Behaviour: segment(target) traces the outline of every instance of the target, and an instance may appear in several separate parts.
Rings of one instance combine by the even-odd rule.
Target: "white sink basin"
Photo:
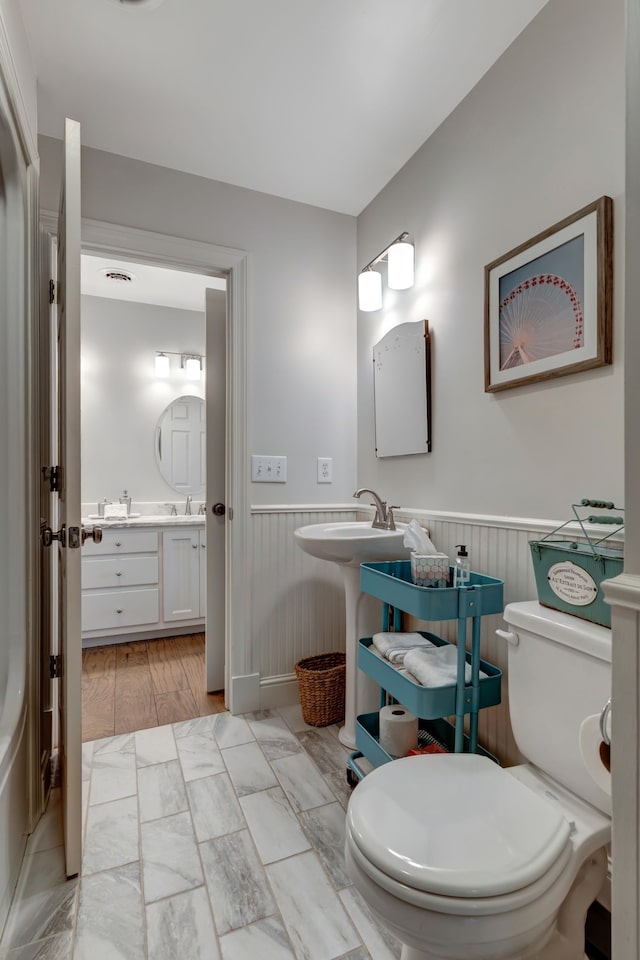
[[[407,559],[410,554],[409,549],[404,547],[403,541],[406,524],[398,523],[395,531],[373,528],[369,522],[334,522],[308,525],[295,530],[294,535],[298,546],[307,553],[317,558],[341,564],[358,565],[363,562],[379,561],[393,559]]]

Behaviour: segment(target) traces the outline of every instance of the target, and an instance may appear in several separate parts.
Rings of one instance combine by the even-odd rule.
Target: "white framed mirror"
[[[375,441],[377,458],[426,453],[431,452],[430,338],[427,320],[413,323],[404,323],[393,328],[373,347],[374,381]]]
[[[168,405],[160,417],[155,431],[155,454],[159,471],[166,483],[179,493],[196,497],[204,497],[205,489],[206,440],[205,403],[201,397],[185,395],[177,398]]]

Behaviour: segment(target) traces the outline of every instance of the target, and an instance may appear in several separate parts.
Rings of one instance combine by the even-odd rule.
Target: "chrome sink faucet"
[[[354,498],[360,498],[362,494],[367,493],[373,497],[374,501],[371,505],[376,507],[376,513],[371,527],[381,529],[392,530],[396,529],[393,512],[396,507],[387,507],[387,501],[382,500],[376,492],[367,488],[358,488],[353,495]]]
[[[176,507],[174,503],[165,503],[164,506],[170,508],[169,513],[170,516],[177,516],[177,511]]]
[[[191,510],[192,496],[193,495],[187,495],[185,506],[185,516],[190,516],[192,512]]]

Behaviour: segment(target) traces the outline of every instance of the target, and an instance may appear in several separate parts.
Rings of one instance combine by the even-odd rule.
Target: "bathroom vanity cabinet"
[[[374,654],[371,637],[359,640],[358,667],[380,686],[382,708],[388,696],[419,717],[420,744],[436,743],[449,752],[476,752],[489,756],[477,743],[478,710],[499,703],[501,698],[501,670],[480,658],[480,629],[482,616],[503,612],[503,581],[473,572],[466,587],[427,588],[412,584],[409,560],[361,564],[361,590],[383,601],[382,630],[401,630],[401,616],[403,612],[425,621],[457,620],[457,682],[449,686],[425,687],[400,672],[388,661]],[[378,712],[359,715],[356,720],[356,752],[349,757],[347,776],[351,784],[365,776],[357,761],[363,755],[374,767],[393,759],[379,744],[379,716]],[[424,633],[438,647],[448,642],[434,634]],[[467,623],[471,621],[471,651],[467,652]],[[465,684],[465,666],[471,665],[471,681]],[[469,715],[468,736],[465,732],[465,718]],[[453,725],[444,718],[456,717]]]
[[[130,520],[127,526],[104,530],[100,545],[88,540],[82,550],[82,637],[84,645],[93,645],[97,642],[111,642],[195,631],[203,627],[205,614],[206,538],[203,519],[201,523],[177,523],[149,525],[146,521],[139,526]]]

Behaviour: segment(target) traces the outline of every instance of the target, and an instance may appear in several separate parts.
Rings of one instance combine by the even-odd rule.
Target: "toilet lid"
[[[487,758],[465,753],[409,757],[385,764],[367,775],[351,796],[347,814],[349,834],[363,855],[387,876],[415,889],[446,896],[476,898],[494,896],[519,890],[543,876],[562,853],[569,840],[571,828],[558,803],[541,797]]]

